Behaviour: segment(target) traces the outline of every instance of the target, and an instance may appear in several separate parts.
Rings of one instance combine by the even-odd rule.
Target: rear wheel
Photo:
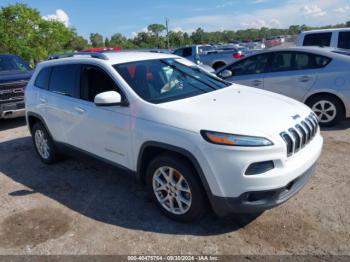
[[[32,129],[32,135],[35,148],[37,153],[42,161],[47,164],[51,164],[55,162],[56,161],[58,157],[58,153],[55,146],[53,141],[48,132],[42,123],[35,123]]]
[[[179,221],[192,221],[201,218],[205,212],[205,196],[201,185],[195,172],[192,167],[181,158],[176,156],[168,155],[162,155],[152,160],[147,170],[147,185],[150,193],[154,201],[164,214],[173,219]]]
[[[320,124],[321,126],[328,127],[333,126],[337,124],[343,119],[344,115],[344,109],[342,103],[337,97],[330,95],[321,95],[310,99],[307,103],[308,105],[314,112],[317,116]]]

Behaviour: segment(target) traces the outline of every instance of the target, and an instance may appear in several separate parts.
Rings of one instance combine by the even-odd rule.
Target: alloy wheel
[[[330,122],[335,119],[337,112],[336,106],[331,102],[326,100],[321,100],[317,102],[312,106],[312,110],[314,111],[318,118],[320,123],[326,123]]]
[[[164,166],[157,169],[153,175],[152,184],[154,193],[157,199],[164,209],[173,214],[177,215],[181,215],[186,213],[190,209],[192,201],[192,196],[190,188],[188,183],[184,176],[177,170],[168,166]]]
[[[44,159],[48,159],[50,156],[49,149],[48,140],[45,136],[44,132],[41,130],[39,129],[35,131],[35,136],[34,134],[36,148],[40,156]]]

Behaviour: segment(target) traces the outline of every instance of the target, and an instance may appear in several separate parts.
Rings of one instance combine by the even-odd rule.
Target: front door
[[[231,77],[225,79],[225,80],[239,84],[245,85],[258,88],[264,88],[264,71],[269,59],[269,54],[267,53],[265,54],[261,54],[252,56],[244,59],[238,62],[237,61],[224,69],[229,70],[233,73]]]
[[[95,106],[94,99],[97,94],[108,91],[120,91],[112,78],[105,71],[98,67],[93,65],[83,65],[81,72],[80,97],[79,105],[76,105],[76,110],[81,114],[82,118],[79,127],[80,133],[78,139],[80,148],[99,157],[109,160],[125,167],[130,167],[131,146],[130,123],[130,116],[129,107],[116,105],[110,106]]]

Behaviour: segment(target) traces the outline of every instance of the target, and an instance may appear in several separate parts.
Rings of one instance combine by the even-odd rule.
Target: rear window
[[[350,31],[346,31],[348,32],[339,32],[338,43],[338,47],[344,49],[350,49]]]
[[[325,33],[317,33],[307,34],[305,35],[303,45],[306,46],[330,46],[332,34],[332,32],[327,32]]]
[[[76,96],[76,95],[78,88],[79,75],[80,71],[80,66],[78,65],[59,65],[61,66],[57,66],[53,67],[50,80],[50,88],[49,86],[50,91],[64,95],[71,96]]]
[[[35,86],[40,88],[43,89],[48,90],[49,88],[49,84],[51,72],[51,67],[47,67],[47,68],[42,69],[39,73],[35,81]]]

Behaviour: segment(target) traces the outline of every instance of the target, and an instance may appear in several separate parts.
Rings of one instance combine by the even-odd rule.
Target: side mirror
[[[118,92],[114,91],[106,91],[108,92],[103,92],[96,95],[94,99],[94,102],[96,106],[111,106],[121,104],[122,98],[121,100],[121,96]]]
[[[232,72],[230,70],[224,69],[226,70],[221,71],[219,74],[220,77],[225,79],[226,78],[231,77],[232,76]]]

